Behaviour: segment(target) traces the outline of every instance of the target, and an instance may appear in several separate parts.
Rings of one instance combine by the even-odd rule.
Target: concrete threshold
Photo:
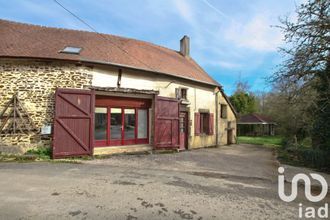
[[[132,153],[136,153],[151,152],[153,149],[154,148],[150,145],[127,145],[123,146],[113,146],[99,147],[95,147],[94,150],[94,155],[110,155],[117,154]]]

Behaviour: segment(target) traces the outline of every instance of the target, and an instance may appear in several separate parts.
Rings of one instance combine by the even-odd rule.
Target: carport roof
[[[255,113],[251,113],[253,114],[249,114],[241,116],[237,124],[276,124],[270,117],[262,115]]]

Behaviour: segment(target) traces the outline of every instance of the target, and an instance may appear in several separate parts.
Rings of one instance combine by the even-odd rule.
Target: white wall
[[[175,89],[179,87],[183,87],[187,88],[187,98],[191,104],[188,105],[190,112],[189,117],[191,128],[190,126],[189,141],[189,147],[194,148],[216,145],[216,135],[215,127],[216,119],[215,94],[214,87],[201,84],[200,83],[190,82],[186,80],[164,75],[148,73],[142,71],[122,70],[121,84],[121,88],[127,88],[151,90],[159,91],[160,96],[175,98]],[[200,109],[208,109],[210,113],[214,113],[214,135],[208,135],[194,136],[194,113]],[[93,70],[93,76],[92,85],[102,87],[117,87],[118,73],[118,68],[94,68]]]

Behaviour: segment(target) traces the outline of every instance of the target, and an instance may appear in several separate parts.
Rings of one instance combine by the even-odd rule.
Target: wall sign
[[[51,134],[51,125],[44,125],[41,129],[41,133],[42,135],[46,135]]]

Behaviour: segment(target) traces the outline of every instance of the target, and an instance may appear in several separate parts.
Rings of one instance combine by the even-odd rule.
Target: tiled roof
[[[238,122],[236,123],[241,124],[275,124],[275,122],[270,118],[266,116],[254,113],[250,114],[249,114],[241,116]]]
[[[215,85],[220,85],[208,75],[192,58],[183,56],[177,51],[146,42],[107,34],[99,34],[92,32],[55,28],[19,23],[0,19],[0,57],[18,57],[29,58],[54,59],[100,63],[105,63],[114,65],[125,66],[143,70],[167,74]],[[81,47],[83,48],[79,55],[59,53],[67,46]]]

